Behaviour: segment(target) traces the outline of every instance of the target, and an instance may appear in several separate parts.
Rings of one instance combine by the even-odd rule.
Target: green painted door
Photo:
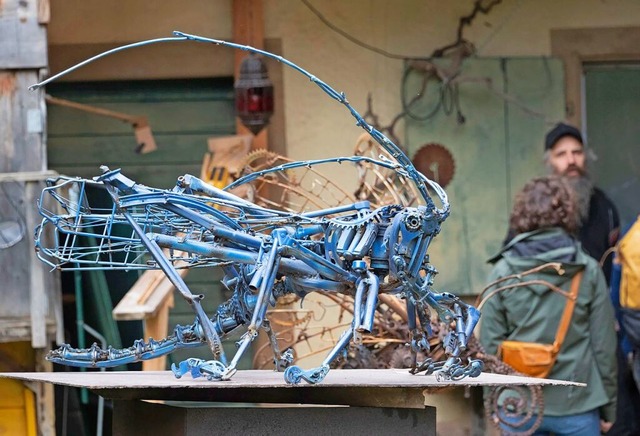
[[[48,104],[48,163],[50,168],[66,175],[89,178],[100,174],[99,165],[106,165],[112,169],[121,168],[124,175],[142,184],[160,188],[172,189],[178,177],[187,173],[199,176],[202,159],[207,149],[207,138],[235,134],[234,99],[232,78],[214,79],[113,82],[61,83],[47,85],[47,93],[55,97],[127,114],[147,116],[158,148],[154,153],[136,154],[137,146],[132,127],[122,121],[57,105]],[[218,305],[227,298],[219,285],[220,273],[212,269],[197,268],[189,273],[185,279],[193,294],[205,294],[203,302],[206,312],[213,316]],[[135,272],[107,272],[107,280],[111,299],[115,305],[138,277]],[[194,322],[194,313],[185,300],[177,296],[169,321],[169,334],[176,324],[188,325]],[[141,335],[140,322],[118,322],[123,345],[128,346]],[[170,354],[168,362],[179,361],[187,357],[198,357],[210,360],[211,354],[206,347]],[[73,281],[67,280],[66,293],[73,293]],[[104,312],[103,317],[111,315]]]
[[[440,272],[435,281],[436,288],[464,295],[475,295],[485,286],[490,267],[486,262],[501,246],[506,234],[513,196],[531,177],[545,173],[542,163],[544,134],[553,124],[563,118],[564,107],[563,69],[560,60],[541,58],[477,58],[464,61],[460,74],[454,81],[459,86],[442,91],[431,81],[426,90],[426,99],[415,107],[416,115],[425,115],[423,120],[406,118],[406,147],[411,158],[425,144],[434,142],[444,145],[451,153],[455,161],[455,176],[446,188],[451,206],[451,215],[444,224],[430,251],[430,260]],[[404,96],[410,98],[420,91],[420,78],[410,73],[403,87]]]
[[[584,84],[586,137],[588,146],[594,153],[596,160],[591,163],[590,169],[597,185],[605,191],[616,205],[620,214],[622,227],[634,221],[640,212],[640,122],[640,115],[640,64],[601,64],[599,65],[585,65]]]
[[[146,154],[136,154],[137,145],[131,125],[119,120],[57,105],[48,104],[48,166],[66,175],[89,177],[100,175],[99,165],[106,165],[112,168],[121,168],[124,174],[140,183],[161,188],[172,188],[177,177],[186,173],[199,174],[203,156],[207,148],[207,137],[235,134],[235,123],[233,103],[233,89],[231,79],[192,79],[152,81],[64,83],[47,86],[47,92],[52,96],[131,115],[142,115],[147,117],[159,150]]]

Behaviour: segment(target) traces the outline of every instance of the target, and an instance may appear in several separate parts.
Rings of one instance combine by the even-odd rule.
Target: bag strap
[[[556,354],[559,352],[563,342],[570,323],[577,298],[581,280],[584,270],[580,270],[572,279],[569,296],[568,300],[566,304],[556,333],[556,337],[553,344],[553,349]]]

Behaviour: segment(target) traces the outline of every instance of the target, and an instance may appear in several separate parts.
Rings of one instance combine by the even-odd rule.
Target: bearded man
[[[559,123],[546,134],[544,161],[550,173],[559,175],[565,178],[574,191],[578,212],[578,231],[577,236],[586,252],[598,261],[602,261],[604,256],[603,270],[607,283],[610,284],[613,254],[607,252],[617,243],[619,232],[619,217],[615,206],[603,191],[594,186],[587,170],[588,157],[580,130],[568,124]],[[609,435],[616,436],[638,434],[640,410],[638,403],[638,392],[635,387],[630,369],[625,358],[624,333],[619,330],[616,357],[618,369],[618,381],[617,415],[614,426],[601,429]],[[616,301],[613,306],[618,306]]]
[[[615,206],[603,191],[594,186],[587,170],[587,164],[588,160],[581,132],[576,127],[563,123],[559,123],[548,132],[545,138],[545,150],[544,159],[547,167],[551,173],[565,177],[575,191],[579,215],[579,223],[578,238],[586,252],[600,262],[607,253],[603,268],[608,284],[611,273],[611,262],[612,256],[607,251],[616,244],[619,233],[619,216]]]

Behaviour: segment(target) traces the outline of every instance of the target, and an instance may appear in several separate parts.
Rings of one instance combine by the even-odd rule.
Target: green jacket
[[[598,408],[602,419],[611,422],[615,421],[617,387],[616,340],[613,309],[603,274],[597,262],[583,251],[579,243],[561,229],[544,229],[516,236],[494,259],[496,263],[490,277],[490,281],[512,274],[522,272],[549,262],[561,261],[565,273],[560,275],[550,268],[540,272],[528,275],[522,279],[541,279],[551,283],[568,292],[572,277],[579,271],[584,269],[578,296],[570,325],[554,366],[547,378],[587,383],[587,387],[571,387],[551,386],[543,387],[546,416],[566,416],[585,412]],[[566,298],[542,285],[532,285],[503,291],[490,298],[483,307],[480,330],[480,340],[488,353],[496,354],[499,344],[505,339],[552,344],[565,306]],[[517,282],[513,280],[499,285]]]

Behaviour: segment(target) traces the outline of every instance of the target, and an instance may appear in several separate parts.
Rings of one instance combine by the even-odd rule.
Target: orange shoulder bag
[[[502,361],[506,363],[519,372],[534,377],[543,378],[547,376],[553,367],[569,326],[574,308],[583,271],[579,271],[572,279],[569,297],[564,309],[560,323],[556,332],[556,336],[553,344],[543,344],[532,342],[513,341],[509,340],[502,342],[498,350],[498,355]]]

